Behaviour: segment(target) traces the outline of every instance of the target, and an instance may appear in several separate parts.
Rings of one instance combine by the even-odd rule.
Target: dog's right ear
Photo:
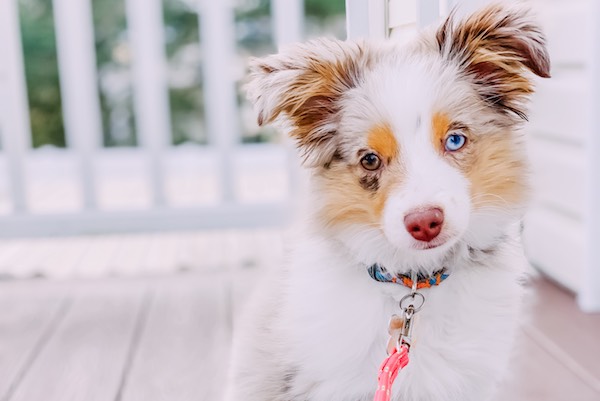
[[[334,40],[319,40],[301,44],[297,44],[285,49],[280,53],[263,58],[252,60],[250,67],[250,78],[247,88],[248,96],[257,109],[259,126],[279,119],[290,131],[290,135],[295,139],[305,158],[305,164],[314,166],[327,164],[335,155],[339,139],[337,134],[340,108],[339,101],[346,91],[355,87],[360,81],[362,72],[371,62],[374,56],[365,43],[346,42]]]
[[[510,116],[527,120],[527,101],[533,90],[533,82],[527,71],[541,77],[550,77],[550,59],[546,46],[545,37],[528,8],[521,6],[507,6],[500,3],[490,5],[462,20],[457,20],[454,14],[450,15],[437,33],[436,37],[440,53],[447,59],[456,63],[467,76],[471,77],[481,97],[493,107]]]

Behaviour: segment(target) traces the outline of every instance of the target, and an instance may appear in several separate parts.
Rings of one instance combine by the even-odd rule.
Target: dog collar
[[[400,284],[413,289],[413,279],[410,274],[400,274],[394,275],[386,270],[388,269],[376,263],[368,267],[368,272],[371,278],[379,282]],[[416,289],[429,288],[438,285],[446,279],[449,275],[447,268],[445,267],[434,272],[430,275],[425,275],[421,273],[417,273],[416,278]]]

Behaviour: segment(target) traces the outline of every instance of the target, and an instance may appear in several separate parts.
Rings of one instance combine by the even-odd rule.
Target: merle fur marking
[[[376,192],[379,188],[379,180],[377,176],[373,175],[367,175],[360,178],[359,182],[363,189],[373,192]]]
[[[282,383],[282,394],[287,394],[292,390],[293,386],[293,384],[298,373],[298,369],[296,368],[290,368],[284,373]]]

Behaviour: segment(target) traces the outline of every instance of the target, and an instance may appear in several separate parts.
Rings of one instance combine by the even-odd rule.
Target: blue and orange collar
[[[409,288],[413,288],[413,280],[410,274],[399,274],[395,275],[387,271],[387,269],[379,264],[376,263],[368,267],[368,272],[372,279],[379,282],[400,284]],[[434,272],[430,275],[425,275],[421,273],[417,273],[417,284],[416,289],[429,288],[438,285],[450,276],[449,275],[447,268],[443,268]]]

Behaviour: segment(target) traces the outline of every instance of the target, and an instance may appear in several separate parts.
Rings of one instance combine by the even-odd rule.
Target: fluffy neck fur
[[[385,354],[387,320],[393,313],[400,313],[396,302],[409,291],[401,286],[374,282],[367,274],[364,263],[346,246],[340,246],[340,241],[309,231],[296,243],[290,268],[284,280],[294,286],[284,285],[281,328],[290,341],[289,355],[285,357],[302,368],[296,371],[288,398],[281,399],[321,401],[369,400],[378,366]],[[451,277],[438,287],[425,290],[426,304],[418,318],[419,322],[415,329],[415,346],[411,354],[411,362],[395,386],[395,400],[484,400],[493,387],[490,383],[500,378],[516,326],[521,290],[517,278],[526,263],[516,237],[506,234],[493,251],[470,249],[459,244],[452,257],[453,269]],[[324,375],[329,378],[324,382],[319,379]],[[359,393],[365,398],[356,398]]]

